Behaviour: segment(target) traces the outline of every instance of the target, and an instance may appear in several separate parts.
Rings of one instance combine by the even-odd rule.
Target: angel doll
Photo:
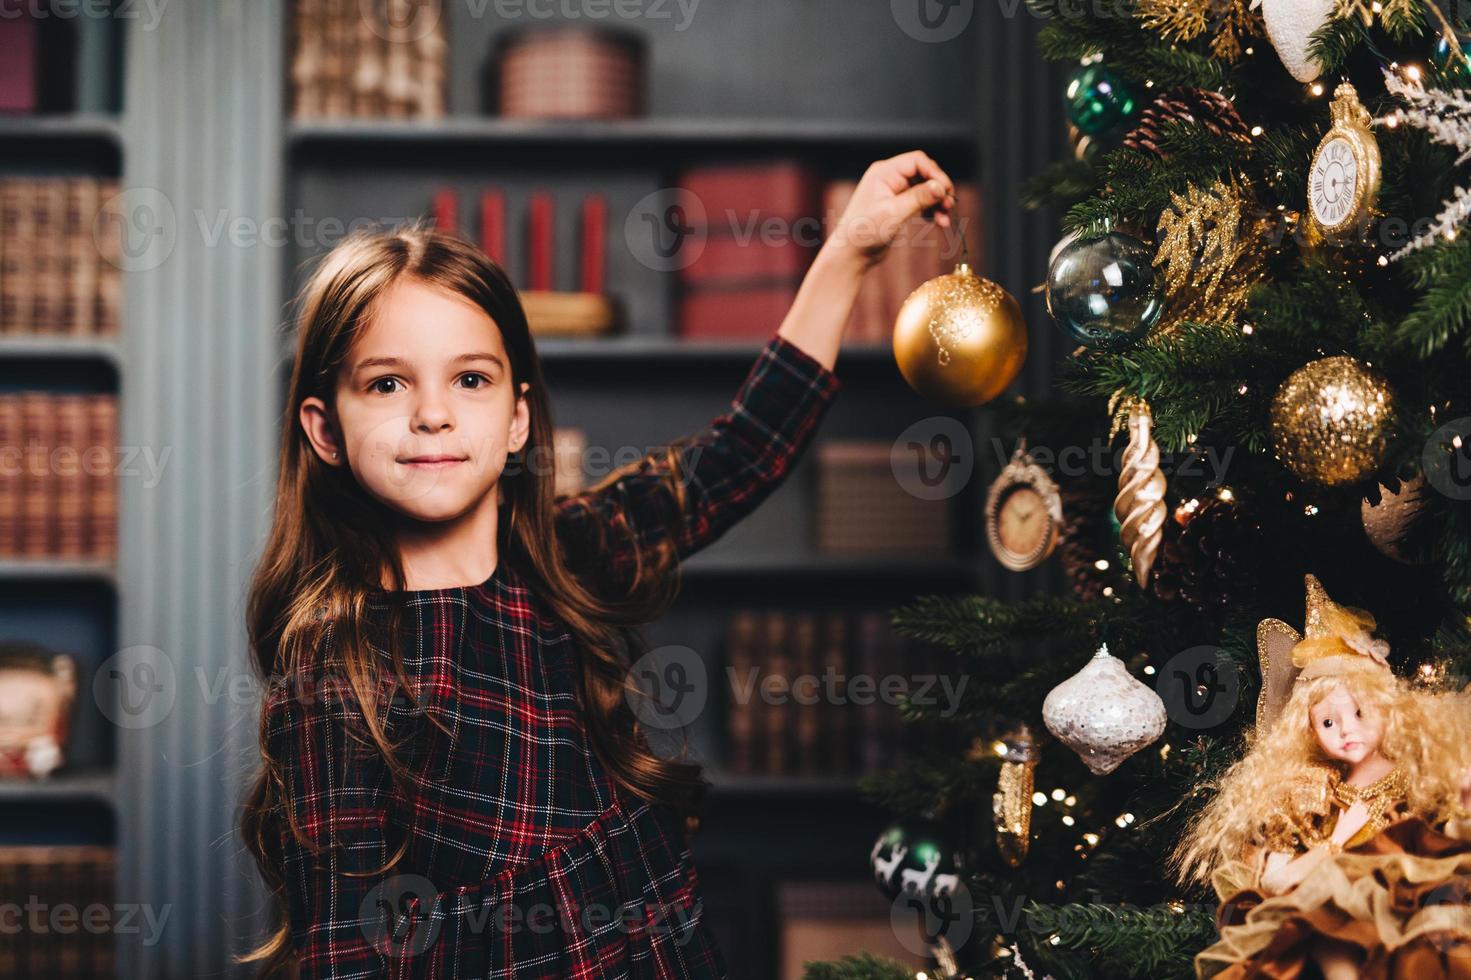
[[[1369,613],[1333,603],[1313,576],[1307,576],[1305,639],[1280,620],[1265,620],[1257,630],[1263,682],[1255,735],[1249,752],[1223,775],[1216,794],[1181,842],[1174,857],[1181,881],[1210,882],[1222,901],[1218,915],[1220,940],[1195,958],[1200,978],[1471,978],[1471,720],[1461,699],[1414,689],[1387,666],[1388,644],[1371,636],[1376,622]]]

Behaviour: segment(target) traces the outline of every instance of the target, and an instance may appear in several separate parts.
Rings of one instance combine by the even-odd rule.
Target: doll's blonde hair
[[[1311,710],[1341,684],[1361,708],[1383,711],[1384,731],[1379,750],[1390,761],[1404,770],[1409,785],[1408,810],[1432,823],[1455,816],[1459,811],[1460,783],[1471,760],[1471,728],[1464,705],[1451,696],[1416,690],[1388,669],[1368,664],[1360,668],[1298,681],[1279,719],[1217,782],[1215,794],[1175,849],[1173,864],[1180,882],[1206,882],[1216,868],[1263,845],[1274,822],[1294,822],[1325,814],[1331,776],[1344,774],[1342,765],[1329,759],[1322,751],[1309,719]]]

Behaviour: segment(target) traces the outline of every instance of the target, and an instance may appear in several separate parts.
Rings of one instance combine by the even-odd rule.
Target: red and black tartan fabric
[[[265,705],[268,747],[283,764],[294,819],[314,844],[334,846],[315,859],[289,832],[282,835],[290,931],[303,978],[421,977],[552,978],[724,978],[728,968],[703,919],[698,877],[681,823],[672,810],[621,791],[591,750],[577,702],[576,655],[570,635],[505,560],[483,584],[406,592],[405,668],[429,706],[453,731],[449,738],[399,697],[380,714],[391,740],[408,738],[399,754],[411,764],[410,798],[396,792],[379,755],[348,735],[354,701],[317,676],[313,690],[274,684]],[[561,515],[576,521],[591,507],[632,533],[607,560],[613,568],[631,569],[634,546],[674,532],[682,558],[710,543],[768,496],[793,468],[841,385],[835,375],[801,349],[775,334],[760,353],[730,408],[682,449],[689,473],[684,528],[671,531],[665,495],[655,494],[661,459],[656,453],[605,489],[560,500]],[[392,875],[373,875],[406,840],[408,848]],[[370,618],[388,609],[384,593],[370,597]]]

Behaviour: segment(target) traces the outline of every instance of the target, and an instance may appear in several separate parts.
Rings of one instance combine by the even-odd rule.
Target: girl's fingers
[[[896,194],[902,192],[916,177],[928,180],[939,180],[948,194],[954,194],[954,183],[941,167],[927,154],[919,149],[892,157],[888,162],[893,165],[892,173],[904,181],[902,186],[892,186]]]

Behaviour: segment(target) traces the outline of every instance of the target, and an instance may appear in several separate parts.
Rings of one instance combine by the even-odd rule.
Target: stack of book
[[[115,480],[117,448],[117,396],[112,394],[25,391],[0,393],[0,555],[110,560],[115,556],[117,529],[117,490]]]
[[[446,115],[447,44],[442,0],[296,0],[292,20],[292,52],[290,72],[292,116],[297,119],[358,117],[437,119]]]
[[[885,344],[892,342],[893,328],[899,309],[909,294],[929,279],[953,271],[957,262],[964,259],[980,274],[984,275],[980,197],[974,183],[958,183],[951,228],[943,229],[924,216],[914,216],[900,230],[883,259],[866,275],[845,333],[845,340],[864,343]],[[825,188],[823,208],[825,230],[830,235],[856,187],[855,181],[834,181]]]
[[[904,638],[893,631],[885,612],[741,610],[727,619],[725,649],[726,722],[725,769],[734,774],[778,776],[859,775],[894,766],[906,754],[934,747],[935,732],[922,722],[905,723],[900,717],[899,697],[909,694],[943,709],[958,683],[952,655],[938,647]]]
[[[809,167],[797,161],[779,161],[765,164],[699,168],[685,172],[679,182],[681,197],[678,264],[682,289],[678,317],[678,334],[691,339],[764,339],[776,330],[792,303],[822,236],[816,213],[821,184]]]
[[[8,178],[0,181],[0,333],[76,336],[114,336],[119,330],[121,306],[121,266],[122,220],[117,211],[117,181],[79,176],[75,178]]]
[[[940,556],[953,552],[953,511],[950,498],[921,495],[926,486],[906,486],[896,478],[894,453],[906,453],[912,448],[874,440],[827,440],[817,446],[817,547],[820,553],[851,556],[896,554]],[[916,471],[913,457],[900,459],[916,480],[925,474],[938,479],[944,471],[936,464],[922,462]]]
[[[126,913],[114,900],[115,849],[101,845],[0,846],[0,895],[5,895],[13,925],[0,930],[0,977],[93,978],[115,976],[114,944],[119,927],[128,923],[112,918]],[[150,924],[159,925],[134,908],[137,917],[131,927],[146,934]]]

